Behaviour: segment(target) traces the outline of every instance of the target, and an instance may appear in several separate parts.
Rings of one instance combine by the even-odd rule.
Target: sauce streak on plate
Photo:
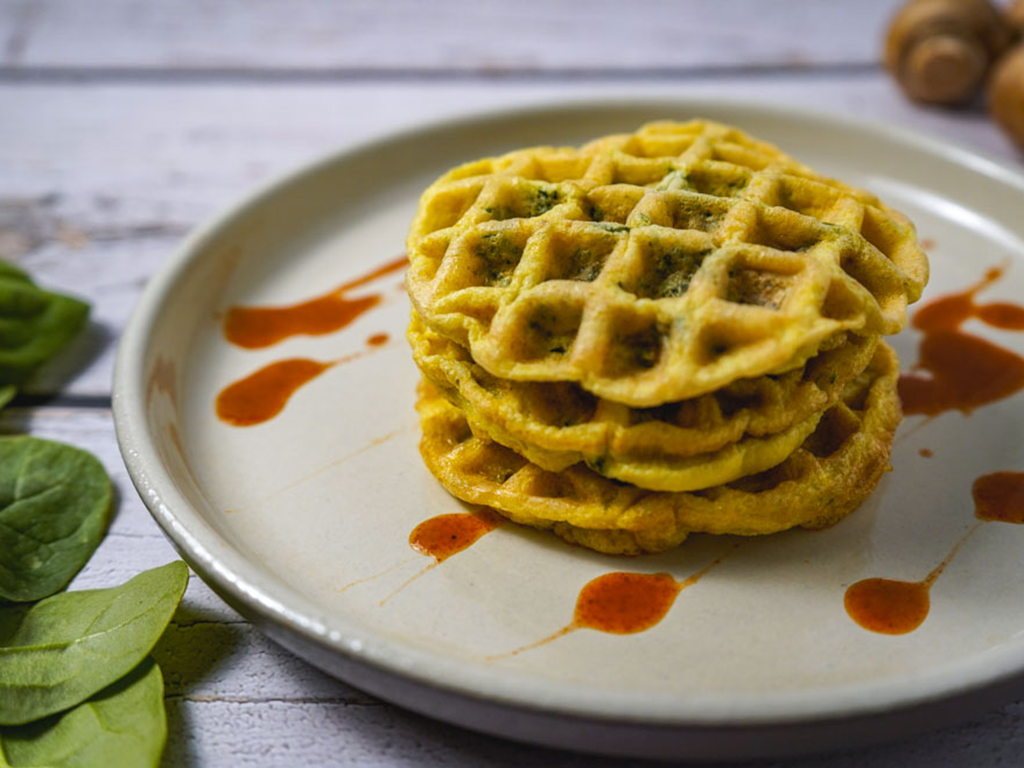
[[[420,554],[433,558],[433,562],[416,573],[383,598],[378,604],[382,606],[404,589],[444,561],[468,548],[483,536],[499,527],[503,522],[504,518],[489,509],[482,507],[471,512],[444,514],[430,518],[417,525],[409,536],[409,544],[413,550]]]
[[[844,605],[850,617],[865,629],[882,634],[904,634],[914,630],[924,622],[930,610],[930,589],[933,577],[924,581],[912,582],[882,578],[871,578],[859,581],[848,588],[844,598]]]
[[[905,634],[919,627],[928,616],[930,605],[929,590],[965,542],[985,523],[991,521],[1019,524],[1024,524],[1024,472],[1010,472],[1002,471],[983,475],[974,482],[972,492],[975,504],[975,515],[979,520],[958,542],[939,566],[921,582],[910,582],[879,578],[869,578],[851,585],[845,593],[844,603],[849,616],[865,629],[884,634]]]
[[[707,573],[722,562],[724,555],[680,582],[668,573],[649,574],[626,572],[612,572],[595,578],[583,586],[578,596],[572,621],[561,629],[539,640],[508,652],[487,656],[488,661],[502,659],[542,646],[579,629],[592,629],[613,634],[633,634],[645,631],[657,625],[672,607],[678,595],[685,589],[695,584]]]
[[[409,538],[410,545],[416,552],[433,558],[439,563],[469,547],[485,534],[492,531],[501,525],[502,518],[485,508],[475,512],[445,514],[430,518],[416,526]]]
[[[976,303],[977,293],[1001,279],[1006,267],[989,269],[981,281],[961,292],[940,296],[921,307],[914,316],[913,326],[924,332],[917,363],[912,371],[900,377],[899,392],[905,414],[935,415],[955,409],[968,414],[975,408],[1001,400],[1024,389],[1024,357],[961,329],[968,319],[976,319],[992,327],[1012,331],[1024,331],[1024,306],[1009,302]],[[844,603],[848,615],[863,628],[879,633],[897,635],[913,631],[925,621],[930,609],[930,589],[963,545],[987,520],[1024,524],[1024,472],[996,472],[979,477],[972,486],[977,523],[964,534],[941,563],[922,581],[914,582],[872,577],[852,584],[845,592]],[[932,450],[920,449],[920,456],[931,457]]]
[[[586,584],[579,594],[575,610],[573,624],[580,628],[590,628],[609,633],[620,634],[631,634],[644,631],[658,624],[671,608],[683,585],[667,573],[646,574],[625,572],[613,572],[594,579]]]
[[[917,310],[912,325],[925,333],[920,345],[919,360],[912,371],[900,377],[899,392],[905,415],[922,414],[933,416],[953,409],[968,413],[976,408],[1005,398],[1024,388],[1024,357],[961,329],[963,323],[973,317],[995,328],[1017,331],[1024,330],[1024,306],[1006,302],[997,302],[979,305],[975,301],[976,294],[1002,277],[1005,268],[995,268],[988,271],[982,281],[964,291],[936,298]]]
[[[1024,524],[1024,473],[1000,471],[981,476],[974,482],[972,490],[977,517],[985,521],[995,521],[1016,524]]]
[[[219,393],[215,406],[218,417],[226,423],[240,427],[256,425],[267,421],[281,412],[294,392],[335,364],[304,358],[293,358],[273,363],[228,386]]]
[[[224,335],[230,343],[247,349],[264,348],[296,335],[323,335],[343,329],[369,310],[381,303],[383,296],[379,293],[353,298],[347,296],[348,292],[404,268],[408,259],[404,256],[387,263],[360,277],[350,281],[323,295],[293,305],[276,307],[256,307],[236,306],[229,309],[224,324]]]

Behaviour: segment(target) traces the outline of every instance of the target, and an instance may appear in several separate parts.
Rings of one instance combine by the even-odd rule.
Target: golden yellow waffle
[[[415,361],[428,381],[463,412],[475,432],[505,445],[544,469],[556,472],[583,460],[601,474],[653,490],[693,490],[719,484],[766,469],[784,460],[812,431],[822,411],[835,403],[845,385],[867,366],[877,344],[877,337],[853,337],[811,359],[800,369],[779,376],[742,380],[698,399],[647,409],[637,409],[592,396],[573,383],[517,382],[493,377],[472,361],[467,350],[427,329],[414,312],[408,334]]]
[[[727,126],[697,120],[690,123],[651,123],[632,135],[606,137],[580,149],[543,147],[462,165],[443,176],[424,193],[407,241],[411,264],[406,281],[415,307],[432,329],[470,349],[473,359],[494,376],[523,381],[570,381],[603,398],[641,408],[693,398],[734,381],[798,367],[838,332],[893,333],[904,327],[907,302],[917,300],[927,278],[927,261],[908,220],[870,195],[819,175],[774,148]]]
[[[677,545],[691,532],[748,535],[768,534],[796,526],[819,528],[833,524],[859,506],[887,468],[893,437],[901,416],[896,387],[898,363],[891,347],[880,343],[869,370],[848,385],[841,402],[826,412],[814,433],[786,461],[768,471],[697,493],[651,492],[610,480],[578,464],[558,473],[546,471],[499,444],[473,434],[463,414],[424,382],[417,403],[424,433],[419,448],[428,468],[451,494],[467,502],[490,506],[516,522],[553,531],[562,538],[605,553],[628,554],[663,551]]]

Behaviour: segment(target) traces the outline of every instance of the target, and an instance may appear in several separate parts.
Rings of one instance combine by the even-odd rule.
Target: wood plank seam
[[[218,703],[223,704],[258,705],[275,703],[292,705],[311,704],[324,705],[338,705],[346,707],[362,707],[379,708],[392,706],[382,701],[359,698],[348,699],[340,697],[253,697],[210,695],[192,695],[174,692],[165,694],[165,700],[170,701],[204,704]]]
[[[0,66],[0,84],[154,84],[292,84],[445,81],[451,82],[484,81],[576,82],[594,80],[653,80],[700,79],[741,76],[768,79],[781,76],[854,78],[878,74],[882,64],[874,62],[816,63],[748,63],[699,66],[639,67],[531,67],[513,66],[441,67],[430,65],[423,67],[309,67],[281,68],[189,66],[178,68],[123,66],[66,67],[62,66]]]
[[[64,395],[57,393],[52,394],[48,393],[39,394],[35,393],[19,393],[6,410],[8,410],[13,414],[20,410],[27,411],[44,408],[68,408],[88,410],[112,410],[112,397],[102,395]]]

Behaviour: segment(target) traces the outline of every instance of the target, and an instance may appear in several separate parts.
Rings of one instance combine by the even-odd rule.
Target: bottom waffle
[[[841,401],[826,412],[811,435],[783,462],[770,470],[698,492],[653,492],[608,479],[579,464],[558,472],[544,470],[506,447],[474,434],[461,411],[442,397],[430,384],[421,382],[417,406],[423,429],[420,451],[428,468],[451,494],[466,502],[489,506],[515,522],[552,531],[567,541],[613,555],[664,551],[680,544],[690,532],[745,535],[767,534],[794,527],[819,528],[830,526],[855,509],[870,494],[888,465],[893,437],[901,416],[896,389],[898,362],[892,349],[882,342],[865,372],[846,386]]]

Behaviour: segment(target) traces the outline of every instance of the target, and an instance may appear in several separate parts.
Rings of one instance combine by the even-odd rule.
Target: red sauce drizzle
[[[869,578],[851,585],[845,593],[844,605],[851,618],[864,628],[879,633],[895,635],[908,633],[922,624],[927,617],[930,607],[929,591],[933,584],[949,564],[962,546],[985,522],[993,521],[1024,525],[1024,472],[1001,471],[983,475],[976,479],[972,488],[976,517],[980,519],[957,543],[940,565],[921,582],[910,582],[879,578]]]
[[[1024,388],[1024,357],[972,334],[963,332],[960,327],[967,319],[976,318],[991,326],[1007,330],[1024,330],[1024,306],[1003,302],[978,305],[974,300],[977,293],[1003,276],[1004,268],[996,268],[988,271],[981,282],[962,292],[940,297],[924,305],[915,315],[912,325],[925,333],[920,345],[919,360],[912,371],[900,377],[899,392],[905,414],[935,415],[954,409],[969,413],[976,408],[1005,398]]]
[[[335,364],[303,358],[294,358],[273,363],[230,385],[221,391],[216,400],[216,413],[220,419],[234,426],[251,426],[265,422],[280,413],[296,390]]]
[[[265,422],[279,414],[296,391],[328,369],[369,355],[373,350],[365,350],[331,361],[319,361],[306,358],[293,358],[270,364],[243,379],[228,386],[219,393],[215,405],[217,416],[233,426],[251,426]]]
[[[975,515],[983,521],[995,521],[1016,524],[1024,524],[1024,473],[1002,471],[983,475],[974,482],[972,492],[975,504]]]
[[[614,572],[597,577],[584,585],[578,596],[572,622],[550,635],[530,644],[504,653],[487,656],[488,660],[495,660],[515,655],[549,643],[579,629],[592,629],[613,634],[635,634],[654,627],[666,616],[680,592],[696,583],[707,573],[722,562],[724,555],[680,582],[668,573],[647,574],[626,572]]]
[[[441,562],[469,547],[480,538],[500,526],[502,519],[497,514],[485,509],[473,512],[445,514],[431,518],[417,525],[410,535],[409,540],[410,545],[416,552],[434,558],[437,562]]]
[[[628,634],[640,632],[655,626],[669,611],[683,586],[668,573],[646,574],[623,572],[614,572],[596,578],[586,584],[580,592],[576,605],[573,624],[581,628],[590,628],[609,633]]]
[[[434,559],[434,561],[416,573],[383,598],[378,604],[382,606],[408,586],[444,561],[456,554],[465,550],[484,535],[499,527],[505,519],[486,508],[480,508],[471,512],[446,514],[427,519],[415,527],[409,537],[409,543],[413,550]]]
[[[911,582],[879,578],[869,578],[855,583],[847,589],[844,599],[845,608],[851,618],[864,628],[874,632],[893,635],[904,634],[914,630],[924,622],[930,610],[929,584],[922,582]]]
[[[250,307],[238,306],[230,308],[224,321],[224,335],[229,342],[248,349],[267,347],[295,335],[322,335],[342,329],[384,300],[380,293],[348,299],[347,292],[365,285],[381,277],[402,269],[408,264],[405,255],[341,286],[326,294],[294,305],[279,307]]]
[[[982,523],[977,523],[965,533],[939,565],[921,582],[912,582],[880,578],[868,578],[852,584],[845,592],[844,605],[849,616],[864,629],[879,633],[893,635],[906,634],[918,628],[927,618],[930,608],[930,588],[946,568],[966,541],[978,530]]]

